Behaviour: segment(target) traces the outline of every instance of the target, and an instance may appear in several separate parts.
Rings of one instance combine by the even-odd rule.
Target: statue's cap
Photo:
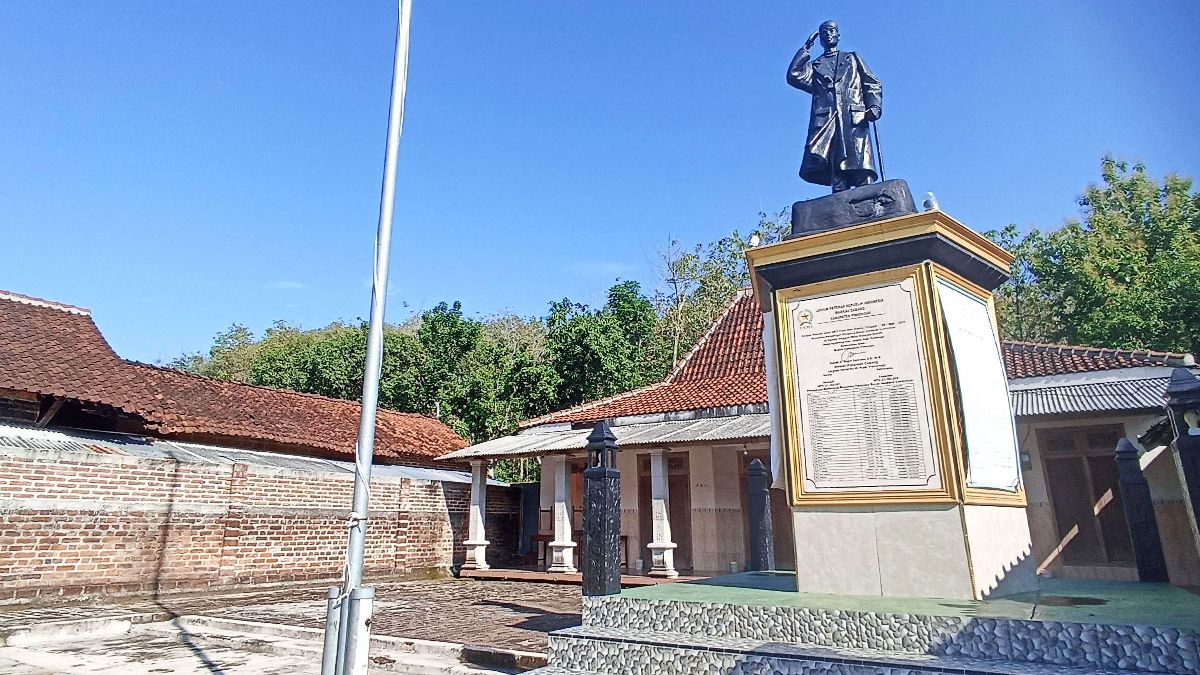
[[[820,24],[819,29],[825,28],[827,26],[831,26],[835,28],[837,27],[836,21],[832,20],[827,20]]]

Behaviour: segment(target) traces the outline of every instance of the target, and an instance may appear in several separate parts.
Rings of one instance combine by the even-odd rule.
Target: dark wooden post
[[[620,475],[615,463],[616,439],[607,422],[598,422],[588,438],[588,466],[584,472],[584,512],[583,535],[582,592],[584,596],[600,596],[620,593]]]
[[[1115,450],[1121,500],[1131,536],[1139,580],[1147,582],[1165,582],[1169,580],[1160,536],[1148,483],[1141,468],[1137,449],[1127,438],[1121,438]]]
[[[751,461],[748,471],[748,510],[750,525],[750,556],[749,569],[756,571],[772,570],[775,566],[773,532],[771,517],[769,474],[762,462],[757,458]]]
[[[1197,530],[1197,520],[1200,520],[1200,380],[1187,368],[1176,368],[1173,372],[1167,392],[1167,409],[1175,437],[1174,450],[1178,457],[1183,476],[1184,487],[1189,499],[1193,531]]]

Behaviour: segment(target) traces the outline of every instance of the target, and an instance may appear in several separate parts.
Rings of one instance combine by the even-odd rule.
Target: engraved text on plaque
[[[787,307],[793,346],[793,373],[800,419],[805,492],[934,489],[941,488],[926,392],[927,383],[911,279],[885,286],[789,300]]]

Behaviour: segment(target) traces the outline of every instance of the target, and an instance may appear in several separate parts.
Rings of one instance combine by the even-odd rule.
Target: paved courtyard
[[[467,644],[544,653],[548,645],[547,632],[580,624],[581,599],[579,586],[541,583],[442,579],[378,584],[373,634]],[[320,628],[324,628],[325,592],[321,587],[182,597],[165,597],[156,602],[102,603],[36,608],[0,607],[0,632],[38,623],[120,615],[136,615],[135,622],[163,621],[174,616],[200,615]]]
[[[373,629],[374,634],[490,646],[524,651],[545,652],[548,644],[547,632],[581,624],[581,595],[579,586],[518,582],[455,580],[429,580],[380,585],[377,590]],[[263,602],[203,612],[211,616],[323,628],[325,609],[324,593],[318,601],[288,599],[278,602]]]

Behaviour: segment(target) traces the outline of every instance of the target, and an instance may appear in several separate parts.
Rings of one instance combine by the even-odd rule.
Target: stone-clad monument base
[[[1147,591],[1165,606],[1173,606],[1176,614],[1147,625],[1143,613],[1121,610],[1122,597],[1114,597],[1098,620],[1096,606],[1060,607],[1040,610],[1036,593],[995,606],[984,603],[946,603],[930,600],[870,600],[846,597],[839,608],[833,595],[802,596],[769,587],[791,584],[781,573],[774,582],[761,572],[714,579],[710,585],[672,584],[626,591],[623,595],[583,599],[583,625],[550,633],[549,667],[535,672],[546,675],[619,673],[647,675],[704,673],[818,675],[930,675],[946,673],[981,675],[1108,675],[1114,672],[1200,673],[1200,634],[1192,615],[1200,611],[1200,599],[1181,589],[1161,585]],[[1096,585],[1055,580],[1042,589],[1041,599],[1100,601],[1104,598],[1077,594],[1097,592]],[[1053,609],[1053,619],[1040,617]]]

